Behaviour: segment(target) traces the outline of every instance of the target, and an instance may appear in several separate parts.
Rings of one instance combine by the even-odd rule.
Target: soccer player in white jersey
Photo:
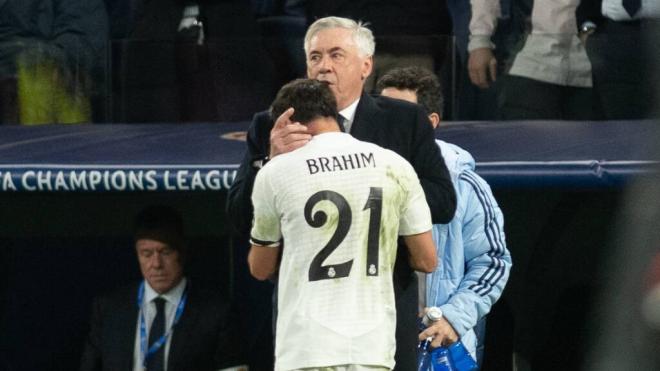
[[[255,181],[252,197],[255,212],[248,261],[252,275],[261,280],[268,279],[279,269],[275,370],[330,368],[338,370],[371,370],[392,369],[394,365],[396,315],[392,279],[398,236],[403,236],[413,269],[431,273],[437,264],[430,212],[417,176],[410,164],[394,152],[370,143],[359,141],[341,131],[336,120],[337,112],[335,98],[326,83],[314,80],[299,79],[285,85],[278,94],[271,108],[271,114],[276,118],[286,111],[293,121],[307,125],[314,138],[309,143],[294,151],[276,156],[260,170]]]

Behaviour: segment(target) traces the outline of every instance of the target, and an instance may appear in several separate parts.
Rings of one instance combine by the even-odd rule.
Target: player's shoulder
[[[260,173],[262,177],[267,177],[278,176],[282,174],[285,174],[290,171],[293,165],[296,160],[300,159],[307,151],[306,145],[302,147],[290,152],[280,154],[269,160],[266,164],[257,174],[259,177]]]
[[[408,166],[412,167],[407,160],[396,152],[390,149],[386,148],[374,143],[363,141],[358,141],[360,144],[360,148],[364,151],[370,151],[374,153],[379,157],[385,159],[389,164],[407,167]]]

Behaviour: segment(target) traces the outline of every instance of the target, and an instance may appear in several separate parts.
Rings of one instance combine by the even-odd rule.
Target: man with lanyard
[[[134,232],[135,247],[143,279],[139,284],[135,284],[99,298],[94,303],[90,331],[82,358],[81,370],[114,370],[119,369],[171,371],[180,370],[216,370],[235,365],[235,356],[230,349],[231,337],[228,302],[215,293],[193,286],[184,275],[184,266],[186,255],[186,246],[181,216],[174,209],[163,206],[153,206],[145,209],[138,215]]]

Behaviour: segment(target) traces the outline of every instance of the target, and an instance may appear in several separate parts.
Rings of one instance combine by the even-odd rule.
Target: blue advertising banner
[[[235,177],[246,147],[245,135],[249,122],[230,123],[168,124],[50,125],[34,127],[0,126],[0,192],[140,192],[163,191],[227,191]],[[460,146],[472,153],[477,163],[477,171],[494,187],[569,187],[573,188],[620,187],[637,175],[656,170],[659,159],[651,158],[652,149],[657,146],[659,121],[598,122],[540,121],[504,122],[477,122],[445,123],[435,132],[438,138]]]

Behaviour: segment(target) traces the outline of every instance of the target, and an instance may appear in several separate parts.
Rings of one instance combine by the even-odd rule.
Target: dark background
[[[0,273],[0,353],[5,364],[0,363],[1,370],[76,370],[87,328],[92,298],[98,294],[140,278],[130,235],[131,219],[141,207],[154,203],[167,203],[182,210],[193,249],[188,274],[196,281],[215,288],[234,299],[245,312],[243,327],[248,331],[240,341],[251,347],[252,361],[266,363],[270,350],[270,285],[250,280],[245,267],[245,244],[232,249],[224,215],[224,192],[207,193],[171,192],[167,193],[104,193],[100,194],[42,193],[0,194]],[[484,370],[510,370],[514,332],[527,348],[514,350],[529,353],[541,369],[579,370],[589,340],[591,303],[601,286],[597,277],[600,261],[612,247],[608,245],[623,190],[576,191],[557,189],[498,189],[495,195],[504,213],[507,242],[514,261],[510,279],[502,297],[489,315]]]

